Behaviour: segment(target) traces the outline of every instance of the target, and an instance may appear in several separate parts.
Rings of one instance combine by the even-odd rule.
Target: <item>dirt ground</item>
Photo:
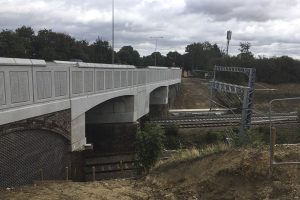
[[[208,99],[209,90],[208,89],[208,82],[204,80],[202,80],[198,78],[182,78],[181,89],[179,93],[176,97],[174,108],[179,109],[191,109],[204,108],[208,108],[209,104]]]
[[[215,153],[202,157],[194,158],[190,160],[170,162],[167,161],[156,168],[146,177],[137,180],[129,179],[114,180],[86,183],[64,182],[55,182],[26,186],[0,192],[0,199],[10,199],[21,200],[25,199],[42,200],[58,200],[118,199],[122,200],[155,199],[183,200],[188,199],[250,199],[286,199],[288,200],[300,198],[300,168],[295,166],[287,166],[277,167],[274,169],[273,176],[269,177],[268,158],[268,147],[261,147],[254,149],[230,149],[224,152]],[[291,147],[279,146],[276,149],[276,161],[299,161],[300,146]]]
[[[208,84],[207,80],[205,80],[198,78],[182,78],[181,90],[176,98],[174,109],[190,109],[205,108],[209,108],[209,103],[208,99],[210,95],[209,93]],[[254,109],[260,111],[267,112],[269,107],[269,101],[276,98],[300,97],[300,84],[292,84],[294,83],[272,85],[263,83],[257,83],[255,86],[256,90],[254,96]],[[300,110],[300,101],[294,101],[292,102],[286,102],[274,107],[277,107],[279,112]],[[262,89],[276,89],[267,91]]]

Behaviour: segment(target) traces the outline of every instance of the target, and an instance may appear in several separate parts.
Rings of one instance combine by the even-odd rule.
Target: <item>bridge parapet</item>
[[[145,68],[139,69],[129,65],[117,65],[75,62],[56,61],[47,63],[43,60],[24,59],[10,58],[0,58],[0,121],[0,125],[23,119],[22,116],[18,116],[14,119],[9,119],[1,114],[6,111],[12,109],[39,104],[55,102],[59,102],[59,104],[52,104],[52,111],[67,109],[71,107],[69,100],[78,97],[91,95],[131,88],[161,82],[173,80],[180,80],[181,72],[179,68]],[[37,114],[32,114],[36,116]]]

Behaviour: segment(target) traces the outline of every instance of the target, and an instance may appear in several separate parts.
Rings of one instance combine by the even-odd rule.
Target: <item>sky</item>
[[[177,51],[183,54],[186,46],[194,42],[202,42],[207,41],[218,44],[223,50],[226,46],[226,30],[232,30],[232,36],[229,51],[230,55],[237,55],[240,42],[251,42],[251,51],[257,56],[266,56],[266,57],[287,55],[295,58],[300,59],[300,0],[182,0],[115,0],[115,50],[129,44],[139,51],[141,55],[148,55],[155,51],[155,37],[163,37],[158,40],[157,50],[164,54],[170,51]],[[0,0],[0,29],[9,29],[13,30],[23,25],[30,26],[36,31],[43,29],[52,29],[53,31],[67,33],[79,40],[84,39],[92,43],[98,37],[111,42],[112,34],[112,0]]]

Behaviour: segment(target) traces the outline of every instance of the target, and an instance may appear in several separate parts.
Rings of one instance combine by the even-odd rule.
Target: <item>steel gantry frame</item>
[[[254,88],[255,81],[256,75],[256,69],[254,68],[229,67],[219,66],[215,66],[214,69],[214,73],[213,80],[209,82],[211,83],[209,85],[211,93],[211,102],[213,97],[213,92],[214,90],[223,92],[228,93],[236,94],[243,98],[242,113],[241,119],[240,134],[244,134],[244,131],[251,125],[252,111],[253,106]],[[232,84],[216,81],[216,76],[215,76],[217,71],[222,72],[226,72],[241,73],[245,74],[248,78],[248,85],[244,86]],[[212,105],[212,103],[209,104]]]

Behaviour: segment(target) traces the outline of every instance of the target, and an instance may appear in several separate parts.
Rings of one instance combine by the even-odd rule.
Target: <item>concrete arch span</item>
[[[153,84],[127,89],[117,91],[119,92],[114,92],[84,97],[72,99],[72,108],[71,113],[72,119],[72,132],[72,150],[78,150],[83,148],[87,143],[85,135],[86,128],[86,124],[121,123],[133,123],[148,113],[149,113],[149,107],[151,103],[156,104],[168,104],[168,84]]]

